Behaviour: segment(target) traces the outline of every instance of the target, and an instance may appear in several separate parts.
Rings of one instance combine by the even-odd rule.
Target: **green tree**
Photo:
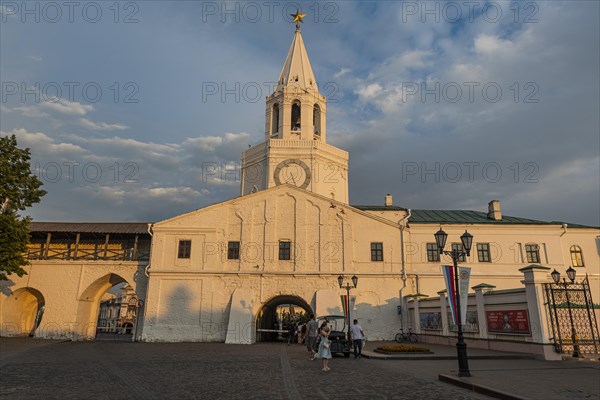
[[[21,267],[30,264],[24,256],[30,239],[29,230],[30,217],[20,217],[17,211],[22,211],[33,204],[38,203],[47,192],[39,188],[43,183],[30,171],[30,148],[23,149],[17,148],[17,138],[13,135],[0,137],[0,274],[0,280],[7,280],[8,275],[15,273],[19,276],[23,276],[27,272]]]

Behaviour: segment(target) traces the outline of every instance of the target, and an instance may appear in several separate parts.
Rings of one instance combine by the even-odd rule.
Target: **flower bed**
[[[429,348],[423,346],[407,345],[391,345],[387,346],[382,346],[375,348],[375,352],[387,354],[406,353],[415,353],[428,354],[432,354]]]

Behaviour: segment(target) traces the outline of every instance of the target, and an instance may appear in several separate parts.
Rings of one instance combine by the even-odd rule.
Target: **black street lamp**
[[[352,285],[348,283],[348,284],[344,285],[344,276],[341,275],[337,278],[339,286],[342,289],[346,289],[348,302],[347,317],[348,331],[347,336],[349,341],[351,340],[350,325],[350,290],[357,287],[358,279],[357,275],[352,276],[351,281],[352,281]]]
[[[473,236],[466,231],[460,238],[462,243],[462,250],[454,248],[450,251],[444,251],[444,249],[448,236],[440,227],[440,230],[434,234],[435,240],[440,253],[450,256],[453,260],[455,288],[456,306],[458,329],[458,339],[456,344],[459,369],[458,375],[462,377],[470,377],[471,375],[468,365],[467,346],[464,340],[462,325],[460,298],[460,290],[458,282],[458,259],[461,257],[470,255],[470,251],[472,247]]]
[[[568,311],[571,327],[571,337],[573,345],[573,352],[572,356],[577,358],[581,357],[579,349],[579,345],[576,334],[572,313],[568,286],[569,284],[564,277],[563,282],[567,304]],[[576,270],[570,266],[566,271],[566,273],[571,283],[575,283]],[[555,268],[551,274],[553,280],[555,284],[560,285],[560,274]]]

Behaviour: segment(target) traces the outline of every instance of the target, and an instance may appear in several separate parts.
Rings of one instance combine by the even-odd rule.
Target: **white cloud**
[[[382,86],[378,83],[371,83],[373,84],[363,85],[358,87],[355,91],[359,96],[362,100],[371,100],[380,94],[383,90]]]
[[[351,72],[351,69],[346,67],[342,67],[333,77],[336,79],[338,79],[346,75],[350,72]]]
[[[151,201],[159,201],[163,204],[191,204],[198,200],[210,192],[204,188],[199,191],[187,186],[177,187],[152,187],[137,185],[132,185],[128,186],[124,185],[118,185],[106,186],[103,185],[99,186],[91,186],[78,188],[77,191],[115,203],[120,204],[133,201],[142,201],[146,202]]]
[[[80,119],[80,125],[92,130],[110,131],[115,130],[125,130],[129,128],[128,126],[119,123],[109,124],[104,122],[96,123],[84,118]]]
[[[431,63],[425,59],[432,55],[432,51],[425,51],[416,49],[418,50],[413,50],[407,51],[401,54],[399,58],[399,63],[405,68],[413,68],[411,69],[423,68]]]
[[[188,138],[183,142],[184,146],[189,146],[197,148],[206,151],[214,151],[218,146],[222,144],[224,138],[217,136],[202,136],[200,137],[192,138]]]
[[[32,118],[45,117],[49,115],[48,113],[41,111],[39,107],[37,106],[19,106],[21,107],[16,107],[12,110],[17,111],[23,115],[23,116]]]
[[[69,157],[69,156],[87,154],[86,150],[79,146],[71,143],[57,143],[54,139],[42,132],[30,132],[23,128],[16,128],[9,132],[0,131],[0,134],[7,136],[14,134],[17,138],[19,147],[26,147],[31,148],[32,153],[37,156],[42,155],[62,156]]]
[[[250,136],[251,135],[245,132],[240,132],[242,133],[226,133],[225,136],[225,141],[229,143],[236,142],[242,140],[247,140]]]
[[[182,202],[186,202],[191,199],[202,197],[202,193],[190,187],[157,187],[148,189],[145,194],[151,197],[156,199],[165,198],[171,199],[171,201]]]
[[[61,98],[53,98],[49,101],[42,102],[42,106],[61,113],[71,115],[78,115],[82,116],[87,114],[89,112],[94,110],[94,107],[91,105],[85,105],[78,102],[71,102]]]
[[[497,36],[493,36],[485,34],[481,34],[475,38],[474,43],[474,48],[476,52],[480,54],[491,55],[502,51],[506,51],[511,49],[515,46],[511,41],[507,40],[500,40]]]
[[[31,55],[27,57],[37,63],[41,62],[42,60],[42,58],[41,57],[37,57],[37,56],[36,56]]]

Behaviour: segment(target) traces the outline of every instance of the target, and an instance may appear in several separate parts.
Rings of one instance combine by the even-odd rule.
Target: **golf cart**
[[[347,358],[351,355],[352,343],[347,338],[347,336],[346,317],[339,315],[325,315],[317,318],[318,326],[320,327],[324,321],[327,321],[327,325],[330,329],[329,340],[332,342],[330,347],[332,355],[336,353],[342,353]]]

